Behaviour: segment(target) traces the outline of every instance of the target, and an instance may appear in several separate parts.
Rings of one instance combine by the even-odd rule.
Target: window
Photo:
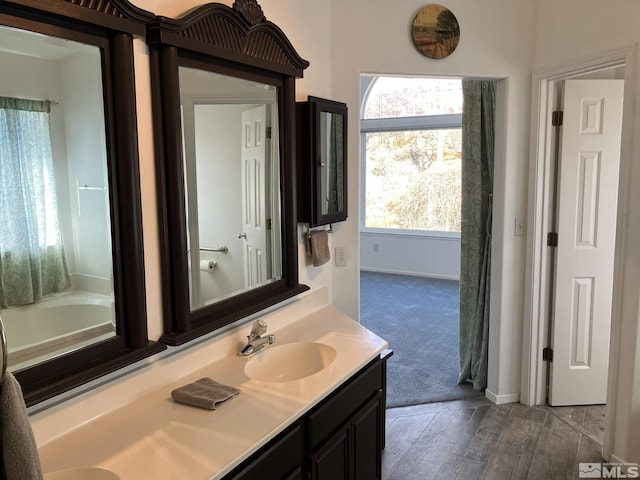
[[[406,231],[459,233],[461,228],[460,206],[461,194],[461,148],[462,82],[457,79],[386,77],[369,77],[370,84],[363,107],[361,120],[364,190],[363,229],[387,229],[393,231]]]

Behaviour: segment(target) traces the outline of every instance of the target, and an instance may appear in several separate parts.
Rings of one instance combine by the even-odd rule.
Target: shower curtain
[[[487,385],[488,341],[490,298],[490,285],[492,209],[495,130],[495,93],[497,81],[493,80],[463,80],[462,153],[462,220],[461,243],[460,300],[460,367],[459,384],[471,379],[474,390],[482,391]]]

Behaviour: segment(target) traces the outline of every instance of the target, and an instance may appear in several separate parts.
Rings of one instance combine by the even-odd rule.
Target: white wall
[[[452,236],[432,236],[385,233],[360,232],[360,266],[361,270],[421,276],[446,279],[459,280],[460,272],[460,238]]]
[[[246,105],[198,105],[195,109],[195,130],[196,146],[199,238],[201,247],[215,248],[225,245],[229,250],[227,254],[200,251],[201,260],[215,260],[218,265],[214,272],[200,271],[202,300],[208,300],[244,288],[243,244],[236,235],[243,230],[242,213],[242,197],[239,187],[242,183],[241,142],[242,112],[248,108]]]
[[[74,288],[105,294],[112,294],[112,257],[107,162],[105,130],[103,94],[100,56],[98,49],[89,53],[77,53],[61,62],[58,69],[62,93],[59,104],[53,108],[63,111],[68,178],[65,184],[58,184],[59,191],[67,189],[69,193],[73,230],[73,256],[75,263],[72,273]],[[72,256],[70,250],[67,255]]]
[[[638,23],[640,16],[640,3],[620,0],[601,2],[594,0],[568,0],[561,2],[550,0],[538,0],[535,15],[536,31],[535,35],[533,64],[536,69],[556,68],[625,47],[633,47],[633,65],[627,65],[626,92],[632,99],[632,111],[625,112],[622,152],[622,166],[618,217],[617,274],[621,280],[618,305],[614,309],[612,362],[618,365],[618,376],[612,379],[611,391],[615,392],[615,402],[610,403],[608,414],[613,423],[612,437],[607,448],[617,459],[640,463],[640,354],[639,306],[640,278],[640,208],[640,188],[640,131],[638,127],[640,107],[640,77],[637,45],[640,38]]]

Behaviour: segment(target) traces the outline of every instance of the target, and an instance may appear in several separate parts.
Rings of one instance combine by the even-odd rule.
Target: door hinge
[[[272,220],[271,218],[267,218],[266,221],[266,228],[267,230],[271,230],[272,228]]]
[[[552,114],[552,126],[556,127],[564,125],[563,124],[563,111],[558,110],[560,111],[554,111]]]
[[[553,247],[557,247],[558,245],[558,233],[554,232],[549,232],[547,235],[547,246]]]
[[[542,357],[543,361],[553,362],[553,350],[549,347],[544,347],[542,353]]]
[[[266,130],[266,137],[267,139],[271,139],[272,137],[272,127],[267,127]]]

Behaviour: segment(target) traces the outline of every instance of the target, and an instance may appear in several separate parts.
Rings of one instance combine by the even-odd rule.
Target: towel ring
[[[0,345],[1,353],[0,357],[2,363],[0,369],[0,385],[4,379],[6,371],[7,363],[7,355],[8,357],[7,348],[7,344],[6,337],[2,320],[0,316]]]

